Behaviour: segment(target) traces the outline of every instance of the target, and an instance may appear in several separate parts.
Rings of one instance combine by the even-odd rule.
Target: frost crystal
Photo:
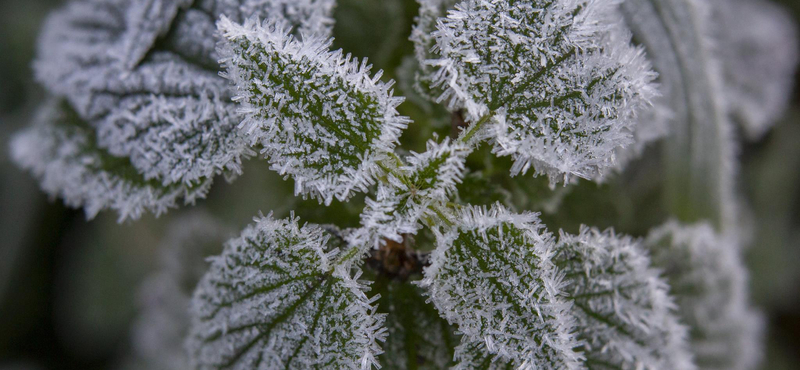
[[[426,302],[419,287],[403,282],[389,281],[386,279],[375,282],[374,289],[382,296],[378,301],[379,310],[387,311],[386,322],[388,333],[386,342],[383,346],[385,351],[379,358],[383,370],[406,370],[410,369],[427,370],[439,370],[449,368],[453,360],[453,349],[459,341],[459,336],[454,333],[454,328],[441,318],[435,308]]]
[[[377,315],[370,299],[364,293],[365,287],[344,267],[335,265],[339,241],[319,227],[311,225],[299,226],[296,219],[277,220],[263,216],[242,232],[241,236],[228,242],[221,256],[214,258],[210,269],[198,286],[192,302],[192,326],[187,345],[197,369],[371,369],[380,350],[376,341],[383,339],[382,315]]]
[[[428,61],[439,68],[437,82],[446,85],[447,91],[439,98],[453,108],[465,108],[469,122],[474,125],[483,120],[489,120],[483,134],[494,139],[494,151],[499,155],[511,155],[514,159],[513,174],[524,173],[532,166],[538,174],[547,174],[553,182],[572,176],[593,179],[601,177],[605,169],[613,166],[615,149],[630,144],[636,111],[647,105],[656,92],[651,83],[655,76],[641,50],[630,46],[630,37],[622,27],[615,11],[618,1],[491,1],[470,0],[461,3],[444,19],[440,20],[434,36],[441,59]]]
[[[365,59],[361,63],[340,51],[330,52],[331,40],[313,37],[297,40],[289,36],[286,22],[263,22],[251,19],[240,25],[224,18],[218,24],[226,41],[220,51],[228,77],[237,87],[237,100],[245,117],[242,126],[251,142],[261,145],[274,170],[294,177],[297,193],[308,193],[328,204],[335,198],[345,200],[356,191],[365,191],[381,168],[396,144],[400,133],[409,120],[397,114],[396,108],[403,99],[392,96],[391,84],[379,81],[381,71],[372,77]]]
[[[490,354],[487,350],[485,342],[462,340],[462,343],[456,348],[454,357],[457,362],[456,366],[452,367],[452,370],[516,370],[520,368],[515,361],[501,358],[499,356]]]
[[[243,137],[236,129],[239,119],[228,82],[219,76],[215,44],[216,18],[225,13],[241,20],[241,15],[285,18],[302,33],[330,34],[329,16],[334,0],[304,1],[255,0],[194,2],[171,0],[80,0],[71,2],[48,18],[40,39],[38,56],[34,64],[37,79],[54,94],[67,100],[96,133],[98,146],[114,156],[127,158],[134,171],[142,174],[145,180],[158,182],[165,187],[182,187],[205,188],[213,177],[221,173],[233,175],[240,173],[241,158],[250,152]],[[152,208],[145,203],[139,208]]]
[[[688,345],[686,328],[679,324],[673,300],[668,295],[669,287],[649,265],[650,261],[640,243],[629,237],[615,235],[611,230],[603,232],[592,228],[582,227],[579,235],[561,234],[553,261],[566,276],[565,294],[574,304],[573,312],[577,319],[578,337],[584,345],[587,367],[592,368],[647,369],[651,370],[670,369],[690,370],[695,368]]]
[[[700,369],[717,370],[727,369],[734,370],[756,369],[761,357],[761,346],[764,322],[763,317],[748,304],[747,271],[741,260],[739,246],[735,239],[718,236],[709,224],[685,225],[671,222],[649,233],[646,243],[652,254],[653,263],[664,271],[671,287],[671,293],[676,299],[682,321],[691,326],[691,346]]]
[[[177,183],[166,187],[158,182],[145,179],[132,165],[129,159],[113,156],[96,144],[94,132],[66,103],[51,101],[43,106],[33,125],[15,136],[11,144],[12,158],[19,166],[29,171],[38,179],[43,190],[54,197],[61,197],[69,207],[83,207],[88,218],[92,218],[104,208],[118,211],[120,221],[139,218],[144,211],[151,211],[158,215],[175,206],[180,198],[189,203],[205,195],[210,185],[210,179],[192,187]]]
[[[570,305],[560,297],[564,284],[552,261],[554,243],[551,235],[544,231],[535,214],[515,215],[496,205],[490,209],[467,207],[457,214],[454,221],[457,225],[445,233],[437,233],[437,247],[431,257],[431,264],[426,270],[422,286],[427,287],[430,298],[444,318],[456,325],[467,341],[485,343],[487,350],[505,359],[518,360],[521,369],[581,369],[581,356],[575,351],[578,344],[573,335],[574,322],[570,314]]]
[[[147,278],[140,290],[142,312],[133,327],[133,349],[137,366],[131,368],[155,370],[175,370],[190,369],[189,358],[184,349],[184,339],[189,330],[190,322],[188,312],[193,291],[208,267],[207,257],[220,253],[225,240],[232,235],[230,230],[211,217],[203,213],[192,213],[178,219],[170,225],[169,232],[160,248],[162,252],[161,269]]]
[[[798,34],[793,19],[779,6],[770,2],[757,0],[711,0],[716,28],[717,45],[726,79],[728,106],[739,119],[743,129],[750,139],[759,139],[779,119],[790,99],[794,72],[798,62]]]

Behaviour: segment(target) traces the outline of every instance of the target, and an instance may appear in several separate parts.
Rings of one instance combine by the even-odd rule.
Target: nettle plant
[[[13,159],[39,179],[43,190],[93,217],[103,209],[117,210],[121,221],[203,199],[216,175],[236,178],[246,157],[264,157],[275,171],[294,181],[296,195],[317,199],[322,207],[367,193],[358,228],[305,223],[297,217],[260,216],[205,264],[227,229],[206,218],[184,222],[170,243],[179,245],[155,284],[158,297],[178,303],[143,317],[163,320],[172,332],[151,335],[151,368],[244,369],[751,369],[759,362],[762,319],[748,303],[735,185],[735,121],[749,137],[762,136],[783,108],[796,58],[793,25],[770,4],[743,0],[421,0],[411,36],[416,52],[396,73],[417,102],[449,111],[455,128],[451,137],[432,136],[420,154],[399,149],[399,138],[412,121],[397,111],[404,99],[366,63],[332,47],[334,0],[87,0],[71,2],[47,19],[34,68],[38,79],[51,94],[32,126],[16,136],[12,144]],[[663,136],[666,204],[674,218],[642,239],[584,226],[577,234],[549,232],[536,213],[523,210],[513,192],[505,192],[467,158],[509,157],[506,176],[546,176],[551,188],[614,177],[650,142]],[[767,35],[740,29],[743,18],[771,29]],[[469,203],[485,194],[498,202]]]

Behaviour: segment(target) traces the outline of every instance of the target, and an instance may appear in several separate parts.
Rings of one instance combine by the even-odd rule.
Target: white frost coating
[[[164,186],[200,186],[221,172],[229,177],[241,173],[241,158],[252,154],[243,136],[235,127],[241,119],[236,112],[237,106],[232,100],[233,92],[227,81],[219,76],[216,51],[216,20],[223,13],[242,20],[242,15],[285,19],[300,33],[330,34],[332,22],[329,16],[333,6],[333,0],[302,1],[258,0],[206,0],[194,2],[173,0],[81,0],[72,2],[49,17],[40,39],[38,56],[34,66],[38,80],[53,93],[70,101],[73,107],[97,132],[97,145],[111,154],[130,159],[130,163],[145,179],[159,182]]]
[[[471,341],[463,339],[461,343],[456,347],[454,357],[456,364],[451,370],[516,370],[520,367],[512,360],[504,359],[489,353],[484,342],[476,341]]]
[[[448,200],[455,192],[464,175],[466,157],[469,153],[469,147],[460,143],[453,143],[447,138],[439,144],[432,140],[427,143],[427,150],[422,153],[413,153],[406,158],[406,164],[400,168],[398,173],[387,174],[387,184],[379,184],[375,200],[367,198],[365,208],[361,215],[362,227],[349,236],[350,245],[362,245],[377,248],[388,239],[400,243],[403,239],[403,234],[416,234],[421,227],[420,220],[433,212],[430,208]]]
[[[373,301],[364,294],[365,287],[345,268],[335,267],[333,259],[340,251],[330,246],[338,244],[322,228],[312,225],[299,226],[297,219],[275,220],[269,216],[255,219],[256,223],[246,228],[239,237],[228,242],[222,254],[214,258],[210,269],[199,284],[192,302],[192,329],[186,345],[197,369],[267,370],[276,369],[370,369],[377,364],[375,358],[381,351],[376,341],[383,340],[385,330],[381,328],[383,316],[374,313]]]
[[[210,178],[219,173],[236,174],[241,173],[241,157],[251,153],[244,139],[236,130],[239,119],[226,81],[215,74],[183,62],[172,54],[159,52],[154,54],[148,63],[141,65],[136,71],[121,78],[108,76],[102,91],[98,90],[94,96],[94,105],[89,113],[97,130],[99,145],[115,155],[130,158],[131,162],[146,179],[155,179],[166,185],[183,182],[189,184],[204,178]]]
[[[328,204],[334,199],[347,200],[354,192],[365,191],[381,170],[381,162],[387,159],[397,143],[401,131],[406,127],[408,119],[398,115],[396,108],[404,99],[392,96],[391,83],[380,82],[381,72],[372,77],[366,60],[358,61],[340,51],[330,52],[330,39],[313,37],[297,40],[289,36],[288,25],[280,21],[261,22],[250,18],[242,26],[223,17],[218,26],[226,41],[220,50],[228,78],[237,86],[237,97],[244,119],[241,126],[252,144],[260,144],[273,169],[294,179],[297,193],[309,194]]]
[[[679,308],[680,319],[691,327],[691,346],[700,370],[748,370],[757,368],[762,357],[764,326],[764,317],[748,304],[748,272],[741,259],[741,250],[735,238],[720,236],[707,224],[683,225],[673,221],[651,231],[645,242],[651,252],[654,265],[663,270]]]
[[[11,144],[12,159],[21,167],[29,171],[38,179],[43,190],[51,196],[63,198],[65,205],[76,208],[82,207],[89,219],[95,217],[100,210],[111,209],[118,212],[120,221],[139,218],[146,210],[159,215],[176,206],[179,199],[183,198],[185,203],[192,203],[198,198],[204,197],[211,183],[209,179],[193,187],[178,184],[165,187],[151,181],[146,181],[125,158],[113,157],[95,144],[94,131],[73,112],[63,106],[67,103],[51,101],[43,105],[33,125],[15,136]]]
[[[72,96],[83,93],[102,80],[108,68],[114,68],[121,71],[131,69],[141,61],[159,37],[165,33],[181,7],[188,5],[188,0],[81,0],[69,2],[64,8],[52,12],[45,22],[39,40],[37,56],[34,67],[37,80],[55,94],[65,96]]]
[[[211,216],[201,212],[194,212],[180,217],[170,224],[168,232],[160,246],[161,258],[160,269],[146,279],[139,290],[140,314],[132,328],[132,340],[134,360],[138,367],[131,368],[154,370],[190,370],[190,361],[183,344],[189,329],[190,321],[188,311],[193,290],[208,268],[207,257],[219,254],[225,241],[233,234],[232,230],[221,224]]]
[[[447,15],[447,11],[453,8],[460,0],[416,0],[419,4],[419,13],[415,18],[415,22],[409,39],[414,43],[415,56],[420,68],[416,74],[414,86],[418,93],[429,100],[434,101],[444,92],[442,86],[434,87],[435,80],[435,68],[428,61],[436,58],[435,49],[436,41],[432,34],[436,29],[438,19]]]
[[[552,261],[554,243],[551,235],[545,231],[535,214],[513,214],[496,204],[491,209],[466,207],[455,215],[453,228],[444,233],[436,232],[437,244],[421,285],[427,288],[430,299],[444,318],[458,327],[468,341],[484,342],[488,351],[501,357],[518,361],[520,369],[532,370],[567,369],[581,369],[582,356],[576,350],[578,344],[572,331],[576,330],[570,311],[572,306],[561,297],[565,284]]]
[[[636,113],[648,105],[657,92],[651,82],[655,77],[641,50],[630,45],[630,36],[622,26],[616,10],[619,1],[575,0],[549,1],[491,1],[470,0],[457,4],[456,10],[440,21],[434,34],[440,59],[427,62],[439,67],[438,83],[446,86],[447,90],[439,99],[453,109],[466,109],[468,121],[474,123],[492,116],[482,133],[494,140],[494,152],[499,155],[510,155],[515,159],[512,174],[524,173],[532,167],[539,174],[547,174],[553,183],[574,176],[590,179],[601,178],[605,170],[615,166],[615,150],[631,143]]]
[[[629,237],[615,235],[614,230],[601,231],[583,226],[577,236],[561,232],[553,261],[566,276],[565,294],[573,303],[573,313],[577,319],[578,337],[582,342],[587,365],[591,368],[600,363],[611,366],[597,366],[636,370],[651,370],[672,369],[691,370],[696,368],[689,347],[687,329],[679,323],[675,304],[669,294],[669,287],[656,270],[650,267],[650,261],[640,242]]]
[[[793,79],[798,60],[798,31],[794,21],[786,11],[772,2],[756,0],[711,0],[717,47],[725,76],[727,101],[728,107],[738,119],[748,138],[755,141],[763,136],[782,115],[792,95]]]

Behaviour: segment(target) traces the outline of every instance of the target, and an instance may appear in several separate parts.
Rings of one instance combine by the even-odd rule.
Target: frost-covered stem
[[[443,223],[450,227],[452,227],[454,224],[437,206],[433,205],[429,207],[439,218]],[[430,227],[432,226],[430,225],[426,225]]]
[[[495,112],[491,111],[482,117],[476,122],[469,127],[468,131],[458,139],[458,143],[459,142],[466,144],[470,143],[471,139],[477,134],[490,119],[494,116]]]

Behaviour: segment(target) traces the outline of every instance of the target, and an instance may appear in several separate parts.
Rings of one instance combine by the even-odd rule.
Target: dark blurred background
[[[158,245],[171,219],[196,208],[205,209],[239,230],[261,211],[282,216],[295,208],[310,221],[324,222],[356,205],[335,204],[332,209],[320,210],[316,204],[292,198],[292,184],[269,171],[263,162],[249,161],[242,176],[230,185],[219,179],[207,199],[156,218],[150,215],[135,222],[117,224],[115,213],[101,213],[95,220],[87,221],[82,211],[65,208],[59,200],[47,199],[30,176],[10,164],[7,143],[15,131],[27,124],[45,94],[33,80],[31,69],[39,28],[48,11],[62,3],[55,0],[1,0],[0,5],[0,369],[115,369],[129,353],[131,324],[137,314],[138,289],[143,279],[159,265]],[[751,270],[752,299],[769,317],[767,352],[764,370],[800,369],[800,96],[795,89],[792,105],[783,118],[766,137],[755,143],[741,142],[739,189],[743,192],[756,230],[752,246],[748,249],[747,262]],[[376,67],[393,71],[412,50],[407,38],[416,9],[414,0],[340,0],[335,34],[337,45],[356,55],[369,57]],[[800,0],[780,0],[793,15],[800,21]],[[606,187],[586,187],[596,199],[611,191]],[[341,226],[354,226],[359,219],[355,216],[337,220]],[[418,126],[410,129],[425,132],[425,128]]]

